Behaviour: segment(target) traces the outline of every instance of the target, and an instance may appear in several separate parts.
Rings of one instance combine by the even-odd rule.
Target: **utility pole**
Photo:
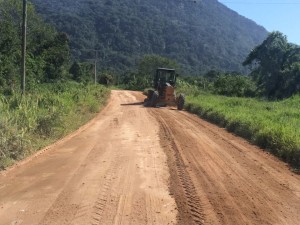
[[[75,50],[85,51],[90,52],[94,52],[95,54],[94,58],[87,59],[90,63],[91,61],[91,65],[95,64],[94,65],[94,69],[93,67],[94,73],[94,83],[97,84],[97,70],[98,56],[98,52],[100,52],[100,50],[96,49],[79,48],[78,48],[72,48]]]
[[[97,82],[97,59],[98,53],[97,55],[98,51],[96,49],[95,52],[95,58],[94,73],[94,79],[95,85]]]
[[[22,95],[25,95],[25,87],[26,69],[26,44],[27,26],[27,0],[23,0],[23,15],[22,32],[22,57],[21,74],[21,91]]]

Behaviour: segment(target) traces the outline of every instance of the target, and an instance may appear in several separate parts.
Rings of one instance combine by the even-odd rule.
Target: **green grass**
[[[108,89],[100,85],[84,85],[73,82],[56,84],[46,84],[37,86],[34,90],[27,93],[25,97],[21,97],[20,93],[15,93],[10,96],[6,96],[0,95],[0,169],[3,169],[16,161],[21,159],[31,154],[41,148],[51,143],[69,133],[88,121],[98,112],[105,102],[109,93]]]
[[[261,147],[266,149],[275,155],[287,162],[294,167],[300,169],[300,96],[295,96],[284,101],[272,102],[249,98],[243,98],[219,96],[210,94],[191,92],[189,96],[186,97],[186,104],[185,108],[189,111],[196,114],[205,119],[221,126],[232,132],[249,140],[253,143]]]

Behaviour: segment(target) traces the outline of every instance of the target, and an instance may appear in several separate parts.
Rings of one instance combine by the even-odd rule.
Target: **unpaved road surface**
[[[56,225],[65,224],[93,225],[130,224],[136,225],[153,224],[161,225],[170,224],[192,225],[197,224],[227,225],[244,224],[275,224],[300,225],[300,177],[290,171],[286,165],[260,149],[233,135],[188,113],[170,108],[144,108],[141,103],[143,97],[139,92],[113,91],[109,103],[101,113],[91,122],[63,140],[12,168],[0,174],[0,224]]]

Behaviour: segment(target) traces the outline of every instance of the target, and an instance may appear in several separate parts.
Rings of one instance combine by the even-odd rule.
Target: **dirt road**
[[[39,154],[28,159],[19,165],[0,174],[0,224],[56,225],[65,224],[93,225],[128,224],[138,225],[149,224],[182,224],[186,225],[199,224],[260,224],[283,224],[296,225],[300,224],[300,176],[289,171],[286,165],[268,154],[237,137],[186,112],[180,112],[171,108],[144,108],[141,104],[143,97],[140,93],[125,91],[113,91],[108,105],[94,120],[73,134]]]

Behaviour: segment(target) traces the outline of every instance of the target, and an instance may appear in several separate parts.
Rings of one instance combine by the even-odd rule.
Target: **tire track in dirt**
[[[87,126],[83,129],[79,129],[74,135],[50,147],[51,151],[45,151],[37,157],[7,172],[0,175],[0,225],[14,224],[31,225],[68,225],[72,224],[81,225],[147,225],[176,224],[176,217],[177,213],[175,201],[169,194],[168,189],[169,174],[167,164],[167,158],[159,143],[159,127],[157,121],[149,115],[148,110],[142,106],[139,99],[141,95],[135,92],[125,91],[112,91],[110,102],[102,112]]]
[[[160,123],[161,127],[161,141],[168,156],[168,164],[171,172],[171,176],[170,193],[174,194],[175,200],[179,209],[178,220],[178,225],[190,224],[203,225],[205,216],[204,216],[200,200],[197,194],[193,183],[189,175],[186,170],[186,167],[183,161],[179,150],[180,146],[176,142],[171,130],[162,117],[153,111],[153,113]]]
[[[169,164],[172,180],[170,190],[176,192],[176,186],[180,181],[177,174],[171,171],[176,169],[176,164],[173,155],[179,155],[182,164],[181,169],[185,171],[189,176],[189,180],[193,185],[196,195],[200,201],[201,211],[204,220],[204,224],[220,225],[243,224],[269,225],[278,224],[297,224],[300,219],[299,213],[300,209],[300,198],[299,194],[300,186],[300,177],[288,170],[286,165],[274,157],[244,140],[229,133],[225,130],[200,119],[196,116],[183,111],[179,112],[170,108],[159,108],[157,109],[151,109],[153,114],[159,119],[162,128],[161,135],[161,142],[167,152],[170,161]],[[177,199],[180,194],[180,190],[177,190],[176,201],[179,212],[179,218],[184,217],[187,211],[184,204],[189,204],[183,199]]]
[[[14,224],[31,225],[65,225],[69,224],[84,225],[113,225],[117,224],[128,225],[163,225],[167,224],[190,225],[229,225],[236,224],[259,225],[298,225],[300,220],[300,177],[290,172],[284,163],[226,131],[183,111],[172,110],[172,108],[145,108],[141,105],[143,97],[140,93],[128,91],[112,91],[110,102],[104,110],[87,126],[65,140],[52,146],[50,151],[46,151],[29,161],[5,173],[0,174],[0,225]]]
[[[108,180],[106,174],[110,172],[112,167],[116,164],[117,157],[113,157],[105,152],[98,152],[99,144],[97,144],[90,152],[85,161],[80,166],[74,174],[71,180],[66,185],[61,193],[57,197],[50,208],[47,211],[38,225],[46,225],[56,223],[55,221],[60,221],[60,224],[87,224],[88,219],[92,214],[93,206],[91,203],[95,202],[99,188],[101,184]],[[94,166],[102,165],[101,169]],[[112,155],[114,155],[113,151]]]
[[[130,172],[132,171],[130,167],[132,166],[129,164],[127,164],[125,170],[123,168],[124,176],[127,181],[121,188],[117,209],[115,214],[116,216],[114,220],[114,224],[119,225],[125,223],[124,221],[126,216],[126,212],[131,211],[131,207],[128,207],[132,205],[132,199],[129,195],[128,197],[128,193],[132,193],[133,176],[131,176]],[[123,160],[129,160],[125,158],[124,158]]]
[[[93,225],[98,225],[102,223],[101,221],[102,221],[106,208],[110,203],[111,199],[111,197],[110,193],[111,187],[114,181],[114,177],[118,172],[118,165],[120,162],[120,155],[115,152],[112,156],[113,160],[111,163],[110,167],[106,173],[105,172],[104,180],[103,184],[100,187],[101,190],[93,207],[93,211],[90,224]]]

